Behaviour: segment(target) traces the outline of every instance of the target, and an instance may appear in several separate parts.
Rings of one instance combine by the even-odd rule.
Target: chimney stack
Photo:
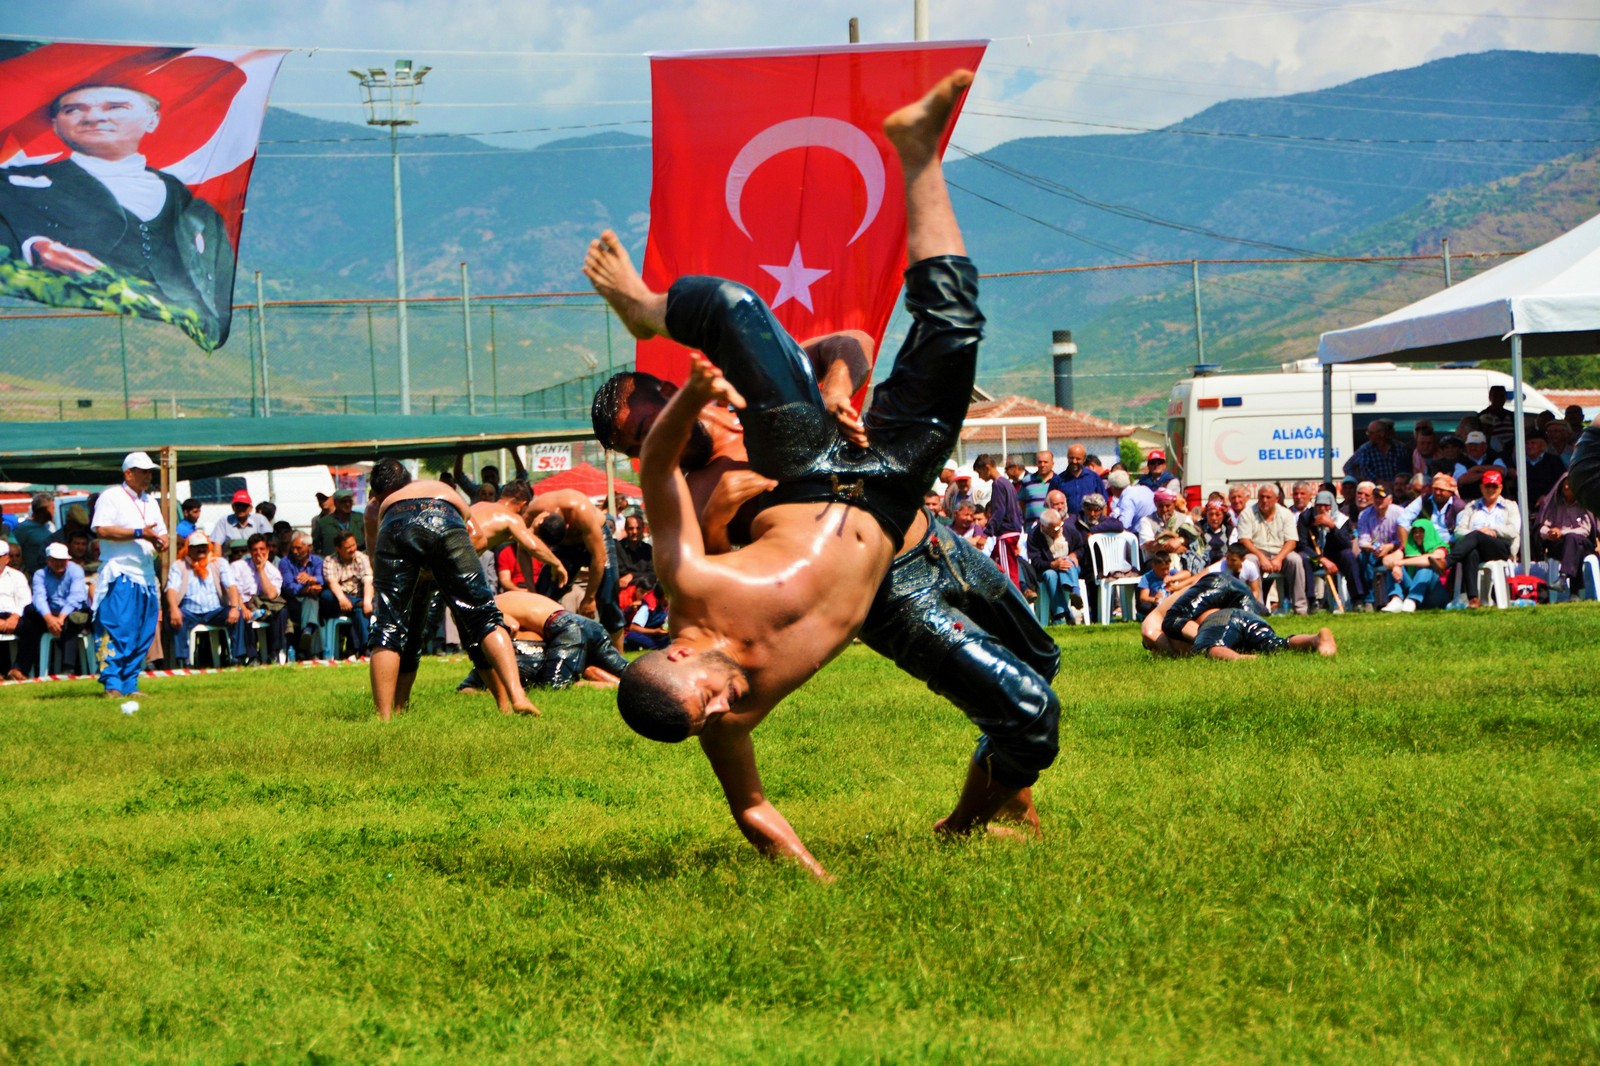
[[[1056,330],[1052,333],[1051,354],[1053,361],[1053,368],[1055,403],[1057,407],[1069,410],[1073,409],[1073,391],[1072,360],[1079,350],[1072,340],[1071,330]]]

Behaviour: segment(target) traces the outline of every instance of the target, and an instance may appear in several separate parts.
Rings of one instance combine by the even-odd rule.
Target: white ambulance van
[[[1284,365],[1280,373],[1202,374],[1176,382],[1169,399],[1167,429],[1169,469],[1182,481],[1189,505],[1198,506],[1211,493],[1241,483],[1252,490],[1265,483],[1321,482],[1323,475],[1323,373],[1314,358]],[[1380,417],[1394,420],[1397,436],[1409,446],[1416,421],[1428,418],[1440,434],[1454,431],[1459,419],[1487,408],[1489,386],[1500,383],[1510,394],[1513,380],[1506,374],[1482,369],[1433,369],[1374,363],[1335,365],[1332,376],[1333,468],[1336,480],[1353,449],[1365,441],[1367,424]],[[1541,411],[1562,412],[1536,390],[1523,386],[1525,411],[1530,417]]]

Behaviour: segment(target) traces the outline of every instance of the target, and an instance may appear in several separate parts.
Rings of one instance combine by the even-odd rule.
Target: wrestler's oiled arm
[[[603,528],[598,512],[585,514],[586,523],[583,535],[590,556],[589,577],[578,613],[593,616],[596,610],[598,592],[608,564],[608,556]]]
[[[377,499],[370,500],[364,509],[364,524],[366,536],[366,543],[372,552],[376,552],[381,505]]]
[[[680,571],[704,558],[705,545],[686,480],[678,465],[700,410],[712,396],[697,363],[689,381],[668,400],[642,444],[640,455],[640,484],[654,536],[654,558],[658,576],[674,595],[680,592]]]
[[[831,876],[811,854],[782,814],[765,798],[754,755],[752,737],[746,729],[710,729],[701,734],[700,742],[721,784],[736,823],[746,839],[765,856],[796,860],[814,876],[823,880],[832,880]]]
[[[520,518],[507,524],[511,535],[528,554],[545,565],[551,567],[556,575],[556,585],[565,586],[568,576],[564,565],[548,546],[528,529],[526,522]]]

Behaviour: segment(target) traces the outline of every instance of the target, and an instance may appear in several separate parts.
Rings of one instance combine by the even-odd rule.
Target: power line
[[[1177,125],[1154,127],[1064,118],[1055,118],[973,110],[969,108],[962,113],[989,117],[1084,126],[1124,131],[1228,139],[1368,145],[1498,144],[1600,144],[1599,138],[1356,138],[1199,129]],[[1416,113],[1405,112],[1405,117],[1430,117]],[[1561,121],[1557,120],[1517,120],[1522,121]]]

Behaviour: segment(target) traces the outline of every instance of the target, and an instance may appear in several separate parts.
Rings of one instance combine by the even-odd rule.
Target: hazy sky
[[[63,0],[6,0],[0,32],[10,36],[183,44],[231,44],[292,47],[273,94],[273,104],[332,121],[361,121],[357,87],[347,68],[388,64],[400,55],[430,65],[420,131],[473,133],[504,147],[524,147],[600,127],[649,134],[647,51],[844,43],[850,16],[858,16],[864,42],[903,41],[912,37],[912,0],[812,0],[811,4],[721,0],[586,0],[265,0]],[[973,150],[1021,136],[1102,133],[1168,124],[1223,99],[1306,91],[1443,57],[1494,49],[1600,52],[1600,12],[1590,0],[1387,0],[1383,2],[1275,0],[929,0],[934,39],[987,37],[993,40],[955,140]]]

